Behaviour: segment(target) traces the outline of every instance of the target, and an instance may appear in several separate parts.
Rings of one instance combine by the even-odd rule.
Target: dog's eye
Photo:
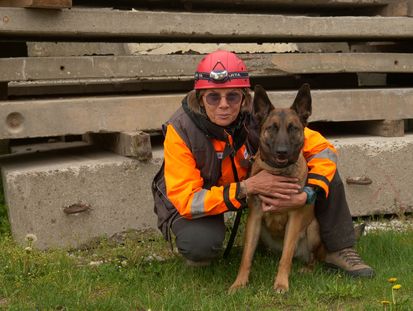
[[[289,124],[288,127],[288,132],[294,132],[299,131],[299,128],[296,126],[292,124]]]
[[[278,127],[277,124],[273,124],[269,125],[266,129],[266,131],[276,132],[278,131]]]

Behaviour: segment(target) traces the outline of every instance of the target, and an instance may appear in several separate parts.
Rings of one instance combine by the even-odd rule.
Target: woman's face
[[[215,89],[209,89],[205,91],[202,95],[202,104],[204,107],[209,120],[217,125],[224,127],[228,126],[236,120],[240,111],[242,102],[244,97],[241,89],[233,88],[235,89],[225,88],[221,89],[217,88]]]

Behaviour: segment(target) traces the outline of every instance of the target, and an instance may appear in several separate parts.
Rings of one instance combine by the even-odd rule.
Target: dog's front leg
[[[263,212],[262,213],[261,202],[256,195],[250,198],[248,204],[249,208],[249,212],[247,220],[245,236],[242,258],[240,266],[237,277],[235,281],[229,289],[229,293],[234,293],[237,289],[245,287],[248,283],[250,271],[252,263],[253,256],[255,252],[258,242],[260,234],[262,218]]]
[[[291,268],[293,258],[297,244],[299,239],[300,233],[303,229],[304,217],[304,213],[299,209],[290,212],[285,234],[284,239],[282,254],[279,264],[278,268],[278,272],[274,284],[274,289],[279,293],[284,293],[288,291],[289,287],[289,276]]]

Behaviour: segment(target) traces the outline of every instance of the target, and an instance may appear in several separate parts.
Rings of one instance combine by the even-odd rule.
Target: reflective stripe
[[[330,182],[325,176],[314,173],[309,173],[307,177],[309,179],[313,179],[321,181],[325,183],[328,188],[330,183]]]
[[[307,159],[307,162],[311,161],[314,158],[319,158],[328,159],[335,163],[337,163],[337,154],[329,148],[325,148],[325,149],[318,153],[312,156]]]
[[[207,191],[206,189],[203,189],[198,192],[194,193],[192,202],[191,207],[191,214],[192,218],[199,218],[205,216],[204,209],[204,202]]]

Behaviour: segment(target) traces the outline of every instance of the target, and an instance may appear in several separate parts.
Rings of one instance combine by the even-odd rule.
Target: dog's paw
[[[305,266],[301,267],[298,271],[300,272],[298,273],[306,274],[310,273],[314,271],[314,267],[312,266]]]
[[[235,281],[228,290],[228,294],[233,294],[237,291],[242,288],[245,288],[248,282],[246,281],[241,282],[239,281]]]
[[[286,285],[275,283],[274,285],[274,289],[276,293],[280,294],[284,294],[288,292],[289,288],[288,289],[288,285]]]

